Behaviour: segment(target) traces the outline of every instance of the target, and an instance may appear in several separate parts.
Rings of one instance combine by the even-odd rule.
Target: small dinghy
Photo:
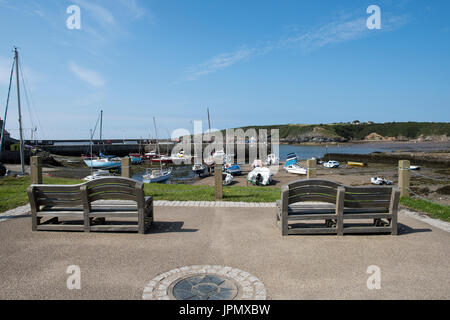
[[[340,164],[339,163],[338,161],[331,160],[329,161],[324,163],[323,166],[326,168],[338,168]]]
[[[222,179],[223,185],[228,185],[232,183],[233,179],[233,175],[229,173],[223,173],[222,175]]]
[[[297,164],[292,164],[286,167],[285,168],[286,172],[295,174],[306,175],[307,173],[307,169],[303,167],[301,167]]]
[[[203,175],[206,171],[206,166],[201,163],[195,163],[193,167],[192,168],[192,172],[193,170],[194,174]]]
[[[411,167],[410,165],[410,170],[420,170],[420,166],[416,166],[412,165]]]
[[[259,159],[255,159],[252,164],[251,167],[253,169],[258,168],[256,167],[262,168],[263,166],[262,161]]]
[[[101,178],[106,176],[110,176],[110,172],[107,170],[97,170],[97,171],[93,173],[94,174],[88,176],[82,179],[85,181],[90,181]]]
[[[265,162],[265,165],[269,166],[274,165],[278,165],[279,163],[279,159],[276,155],[272,153],[273,154],[269,154]]]
[[[247,181],[255,185],[259,185],[263,186],[271,184],[273,179],[273,174],[271,173],[269,168],[263,167],[257,167],[250,172],[247,177]]]
[[[237,164],[228,164],[228,163],[224,165],[224,172],[227,173],[234,175],[241,175],[242,171],[240,166]]]
[[[171,168],[168,170],[152,170],[150,174],[146,173],[143,177],[143,182],[146,183],[151,183],[164,182],[168,180],[172,175],[172,170]]]
[[[371,179],[371,183],[377,185],[382,185],[386,184],[387,185],[391,185],[392,183],[392,181],[386,179],[381,177],[372,177]]]

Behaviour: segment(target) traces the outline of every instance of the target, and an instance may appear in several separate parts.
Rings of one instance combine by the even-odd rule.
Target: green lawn
[[[154,200],[200,201],[215,201],[214,187],[170,184],[145,184],[145,194],[154,196]],[[0,180],[0,212],[2,212],[27,204],[28,200],[26,190],[30,184],[30,177],[7,177]],[[225,186],[223,189],[223,201],[261,202],[273,202],[280,198],[281,194],[279,188],[267,187],[249,187]],[[73,179],[49,177],[43,177],[43,184],[77,184],[84,181]]]
[[[24,205],[28,203],[28,197],[26,191],[31,182],[30,177],[8,177],[0,179],[0,212],[2,212]],[[81,180],[61,178],[49,177],[43,177],[43,183],[48,184],[74,184],[81,183]]]
[[[404,197],[401,197],[400,203],[404,206],[424,213],[428,214],[430,217],[450,222],[450,206],[446,205],[442,205],[428,201],[420,199],[416,199]]]
[[[155,200],[192,201],[215,201],[214,187],[206,186],[197,186],[178,184],[145,184],[145,195],[152,195]],[[30,183],[30,177],[7,177],[0,180],[0,213],[28,203],[28,199],[26,190]],[[281,192],[279,188],[269,187],[253,187],[223,186],[223,201],[252,202],[273,202],[281,198]],[[403,197],[400,202],[404,206],[427,214],[431,217],[446,221],[450,221],[450,206],[442,205],[419,199],[407,198]],[[48,184],[74,184],[81,183],[81,180],[63,178],[47,177],[43,177],[43,183]]]
[[[145,191],[146,195],[152,195],[156,201],[157,200],[195,201],[214,201],[215,199],[214,187],[206,186],[200,186],[168,184],[145,184]],[[281,192],[279,188],[251,187],[225,186],[223,188],[223,201],[259,202],[273,202],[281,198]]]

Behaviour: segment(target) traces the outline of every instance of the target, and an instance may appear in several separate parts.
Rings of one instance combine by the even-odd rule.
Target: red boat
[[[158,158],[153,158],[150,160],[154,163],[170,163],[172,162],[172,158],[169,156],[162,156]]]

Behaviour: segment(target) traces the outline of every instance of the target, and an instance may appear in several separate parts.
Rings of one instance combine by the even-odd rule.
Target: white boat
[[[214,165],[215,161],[213,155],[212,155],[208,156],[208,157],[204,159],[204,163],[208,166],[209,166],[209,167]]]
[[[185,154],[184,150],[182,150],[176,154],[171,156],[172,162],[176,164],[185,164],[190,162],[192,157]]]
[[[410,166],[410,170],[420,170],[420,166],[416,166],[412,165]]]
[[[169,179],[172,175],[172,170],[171,168],[168,170],[152,170],[150,174],[145,174],[143,177],[143,182],[146,183],[150,183],[163,182]]]
[[[263,167],[262,161],[258,159],[255,159],[252,164],[251,167],[253,169],[258,167],[261,168]]]
[[[381,177],[372,177],[371,179],[371,183],[377,185],[382,185],[386,184],[387,185],[391,185],[392,183],[392,181],[386,179]]]
[[[327,168],[338,168],[340,164],[339,163],[338,161],[331,160],[329,161],[324,163],[323,166]]]
[[[201,175],[205,173],[206,171],[206,166],[201,163],[195,163],[193,167],[192,166],[192,170],[194,173],[195,174]]]
[[[233,175],[229,173],[224,173],[222,177],[223,185],[227,185],[231,184],[231,183],[233,180]]]
[[[261,185],[263,186],[268,185],[272,182],[273,178],[273,174],[271,173],[269,168],[263,167],[257,167],[251,171],[248,175],[247,177],[247,181],[248,181],[255,185]]]
[[[106,176],[110,176],[110,172],[107,170],[97,170],[97,171],[93,173],[94,174],[88,176],[82,179],[85,181],[90,181],[101,178]]]
[[[286,167],[285,168],[286,172],[295,174],[306,175],[307,173],[307,169],[303,167],[301,167],[296,164],[292,164]]]
[[[172,169],[167,170],[163,170],[162,165],[162,157],[159,162],[160,164],[160,170],[152,170],[150,174],[146,173],[148,174],[143,175],[143,181],[144,183],[148,183],[163,182],[169,179],[172,175]],[[158,141],[157,135],[156,122],[154,117],[153,116],[154,129],[155,127],[156,140]],[[159,142],[157,145],[158,149],[158,154],[160,154],[159,146]]]
[[[279,159],[276,155],[272,153],[273,154],[269,154],[265,162],[265,165],[269,166],[272,165],[279,165]]]

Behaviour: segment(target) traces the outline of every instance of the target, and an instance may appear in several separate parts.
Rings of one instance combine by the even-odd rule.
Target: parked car
[[[330,160],[330,161],[323,163],[324,167],[329,168],[338,168],[340,164],[339,163],[338,161]]]

